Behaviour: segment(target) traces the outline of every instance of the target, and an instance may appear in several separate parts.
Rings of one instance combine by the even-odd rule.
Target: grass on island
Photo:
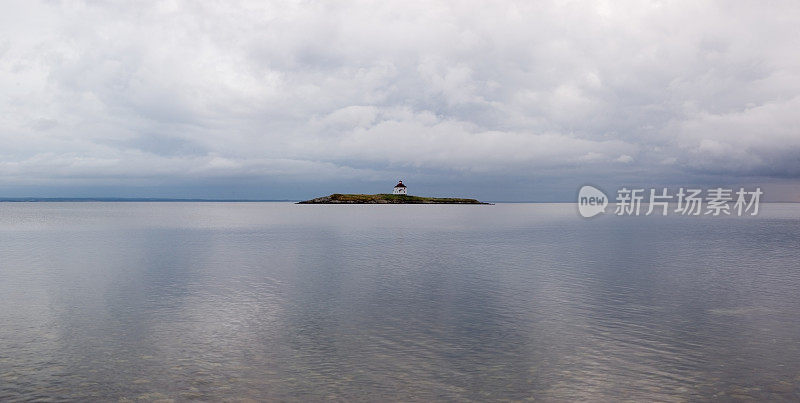
[[[332,202],[337,202],[346,203],[350,202],[355,203],[372,203],[380,201],[391,203],[451,203],[480,204],[482,203],[475,199],[451,198],[439,198],[391,194],[376,194],[372,195],[366,194],[333,194],[324,198]]]

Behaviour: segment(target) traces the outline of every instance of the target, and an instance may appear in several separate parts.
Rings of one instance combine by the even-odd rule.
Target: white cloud
[[[562,167],[570,167],[569,175],[615,173],[623,165],[644,173],[673,165],[677,176],[703,175],[800,177],[800,135],[796,111],[800,105],[799,4],[791,2],[769,4],[714,2],[540,2],[270,2],[258,1],[202,2],[173,0],[160,2],[104,3],[78,1],[10,3],[0,18],[0,173],[0,184],[64,178],[148,178],[156,176],[265,176],[289,173],[299,179],[337,174],[366,179],[405,168],[459,177],[465,173],[533,175],[543,170],[555,176]]]
[[[684,151],[688,163],[699,169],[725,170],[737,173],[747,173],[754,172],[765,175],[782,176],[800,176],[800,162],[797,157],[800,152],[800,116],[797,112],[800,108],[800,96],[791,99],[750,107],[740,111],[716,114],[703,111],[677,124],[678,144]]]

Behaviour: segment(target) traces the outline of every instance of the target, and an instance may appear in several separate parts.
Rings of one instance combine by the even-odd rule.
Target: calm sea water
[[[241,400],[495,400],[510,399],[575,400],[800,400],[800,204],[764,204],[758,218],[632,217],[603,216],[590,220],[580,219],[571,204],[500,204],[493,206],[366,205],[298,205],[279,203],[0,203],[0,400]]]

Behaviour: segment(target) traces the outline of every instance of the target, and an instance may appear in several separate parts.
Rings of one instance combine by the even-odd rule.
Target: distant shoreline
[[[89,202],[296,202],[300,200],[278,199],[191,199],[155,198],[0,198],[0,202]]]

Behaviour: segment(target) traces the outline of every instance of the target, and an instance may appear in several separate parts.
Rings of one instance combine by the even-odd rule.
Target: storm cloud
[[[800,168],[800,2],[561,2],[412,2],[162,1],[158,2],[14,1],[5,4],[0,24],[0,191],[37,193],[43,190],[137,189],[128,196],[187,196],[225,196],[213,189],[235,187],[240,197],[299,198],[329,190],[323,184],[349,191],[382,191],[399,177],[431,193],[469,189],[466,195],[499,200],[568,198],[581,183],[673,185],[697,183],[798,185]]]

